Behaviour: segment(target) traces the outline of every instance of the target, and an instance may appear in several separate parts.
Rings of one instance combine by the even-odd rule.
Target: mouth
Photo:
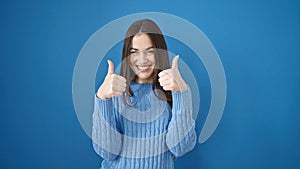
[[[152,69],[153,65],[136,65],[136,67],[138,70],[139,71],[144,72],[148,71]]]

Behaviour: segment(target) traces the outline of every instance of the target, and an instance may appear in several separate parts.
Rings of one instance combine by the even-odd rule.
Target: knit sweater
[[[93,116],[92,136],[93,142],[93,147],[96,153],[103,158],[101,169],[174,169],[174,160],[178,157],[183,155],[190,151],[194,148],[196,142],[195,123],[192,116],[191,92],[189,88],[185,91],[181,92],[172,92],[173,103],[171,108],[167,102],[157,98],[152,90],[152,84],[139,84],[132,81],[130,85],[133,95],[130,100],[134,107],[128,107],[124,105],[122,97],[115,97],[104,100],[95,97],[95,104]]]

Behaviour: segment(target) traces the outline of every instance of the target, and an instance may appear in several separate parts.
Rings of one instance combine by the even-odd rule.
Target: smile
[[[137,69],[140,71],[146,71],[151,68],[152,68],[152,65],[136,65]]]

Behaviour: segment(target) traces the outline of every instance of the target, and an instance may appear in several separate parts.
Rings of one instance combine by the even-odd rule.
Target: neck
[[[153,77],[152,76],[146,79],[140,79],[138,76],[134,81],[139,84],[144,84],[153,83]]]
[[[139,84],[148,84],[153,82],[153,80],[144,80],[136,79],[135,82]]]

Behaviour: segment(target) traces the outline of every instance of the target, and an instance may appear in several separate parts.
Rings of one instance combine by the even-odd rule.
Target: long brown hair
[[[129,61],[128,57],[130,56],[130,50],[132,46],[132,40],[135,35],[142,33],[146,33],[152,41],[153,47],[155,49],[155,58],[156,62],[153,75],[152,89],[155,95],[160,99],[166,100],[172,109],[172,95],[170,91],[165,91],[160,85],[158,81],[158,74],[163,70],[170,68],[169,57],[167,50],[167,46],[163,35],[160,29],[154,21],[147,19],[143,20],[139,20],[135,22],[128,28],[124,42],[122,57],[121,72],[119,74],[127,79],[127,86],[123,96],[123,100],[125,105],[131,107],[133,106],[131,102],[129,97],[133,95],[130,85],[131,81],[136,79],[137,77],[129,65]],[[164,92],[157,92],[162,91]]]

